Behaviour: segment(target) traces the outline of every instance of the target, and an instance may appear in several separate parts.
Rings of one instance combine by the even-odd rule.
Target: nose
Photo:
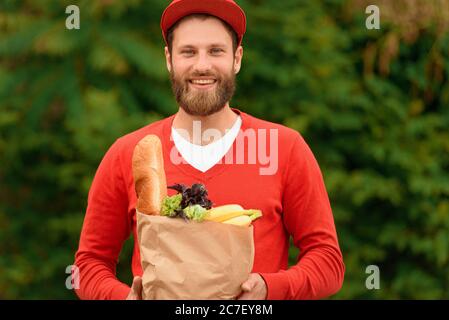
[[[199,52],[197,56],[197,58],[194,65],[194,70],[198,72],[205,72],[211,70],[211,62],[207,54],[207,52]]]

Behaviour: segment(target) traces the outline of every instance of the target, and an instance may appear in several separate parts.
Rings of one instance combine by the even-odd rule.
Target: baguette
[[[164,167],[164,163],[162,149],[162,144],[158,136],[154,135],[148,135],[139,141],[134,150],[132,160],[132,165],[135,188],[137,196],[137,202],[136,209],[141,213],[149,215],[160,215],[162,202],[167,195],[167,185]]]

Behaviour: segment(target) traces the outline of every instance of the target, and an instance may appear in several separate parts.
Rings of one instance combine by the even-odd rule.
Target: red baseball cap
[[[241,45],[243,36],[246,30],[246,19],[244,11],[232,0],[173,0],[164,11],[161,18],[161,27],[164,40],[167,45],[168,45],[166,36],[169,29],[171,27],[180,19],[190,14],[199,13],[209,14],[217,17],[225,21],[233,28],[237,35],[238,39],[238,45]]]

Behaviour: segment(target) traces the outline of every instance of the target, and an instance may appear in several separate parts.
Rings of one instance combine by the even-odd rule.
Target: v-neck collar
[[[240,116],[242,121],[240,129],[238,134],[236,138],[231,146],[225,155],[211,168],[204,172],[197,169],[192,166],[183,158],[183,162],[179,164],[175,165],[177,169],[201,182],[202,181],[206,182],[209,180],[225,171],[231,164],[226,164],[224,160],[229,152],[234,152],[235,156],[235,148],[236,142],[239,137],[246,129],[250,127],[250,117],[245,113],[235,108],[230,109]],[[170,161],[170,154],[175,148],[181,158],[182,156],[177,149],[171,136],[171,130],[175,114],[168,118],[164,125],[163,130],[164,138],[165,142],[163,144],[164,149],[164,153],[166,156],[165,161]]]

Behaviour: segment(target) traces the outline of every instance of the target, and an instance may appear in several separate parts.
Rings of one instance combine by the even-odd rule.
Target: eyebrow
[[[227,46],[223,43],[214,43],[212,44],[211,44],[207,47],[225,47]],[[196,48],[195,46],[191,45],[182,45],[178,48],[181,49],[192,49]]]
[[[223,43],[214,43],[209,46],[211,47],[225,47],[227,46]]]

